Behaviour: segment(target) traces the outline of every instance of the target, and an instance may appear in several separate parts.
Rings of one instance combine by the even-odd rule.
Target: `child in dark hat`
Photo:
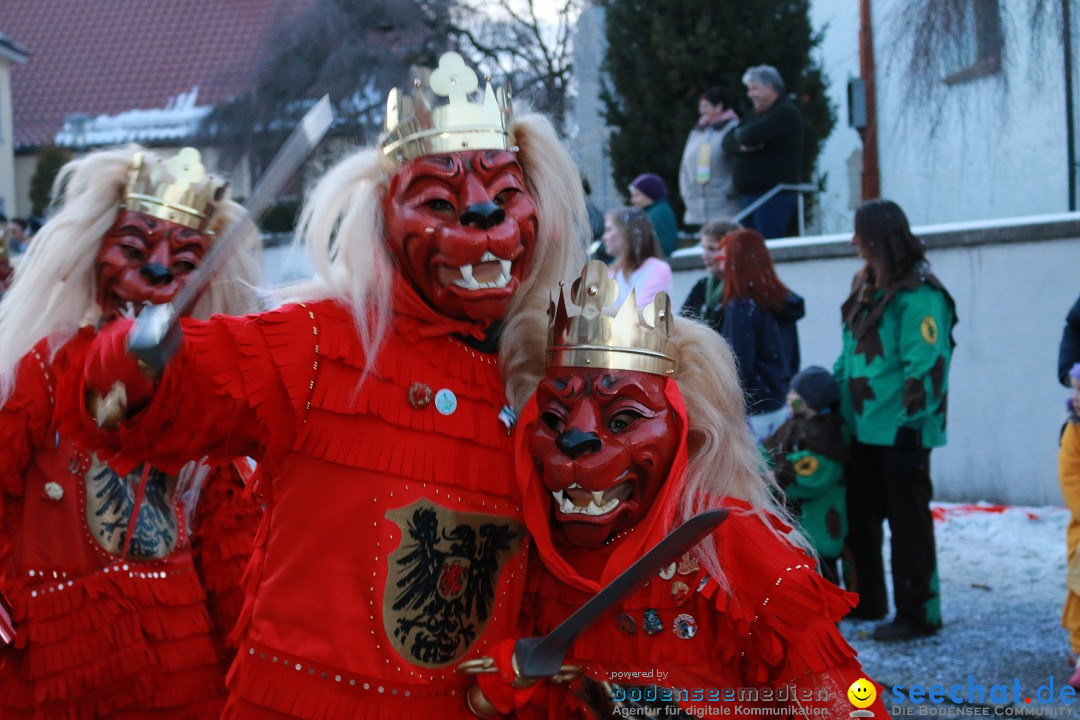
[[[843,549],[847,532],[847,519],[844,480],[844,465],[850,458],[843,419],[836,410],[839,399],[839,388],[830,372],[818,366],[810,366],[799,372],[792,380],[787,399],[790,416],[764,443],[772,459],[776,479],[784,490],[786,502],[812,543],[821,560],[820,566],[822,574],[833,583],[840,584],[837,563]]]

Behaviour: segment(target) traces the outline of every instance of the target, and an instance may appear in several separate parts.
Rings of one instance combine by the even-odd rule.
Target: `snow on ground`
[[[844,635],[858,651],[865,672],[886,688],[885,705],[892,710],[892,694],[887,690],[895,685],[968,685],[969,677],[988,692],[995,683],[1011,686],[1018,679],[1022,690],[1019,706],[1027,711],[1047,709],[1023,702],[1041,687],[1052,682],[1056,696],[1071,674],[1067,634],[1060,626],[1060,615],[1065,595],[1065,532],[1070,513],[1061,507],[1009,508],[934,503],[944,627],[937,635],[903,643],[878,644],[869,637],[876,622],[844,620],[840,626]],[[1015,705],[1011,696],[1008,703],[993,703],[987,696],[984,705]],[[885,540],[886,564],[888,568],[888,538]],[[1060,713],[1072,710],[1059,703]],[[1080,702],[1074,712],[1080,717]],[[908,701],[907,709],[917,708]]]

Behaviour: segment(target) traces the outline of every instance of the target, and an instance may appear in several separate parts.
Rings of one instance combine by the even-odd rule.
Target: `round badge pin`
[[[637,625],[632,616],[624,612],[616,616],[616,624],[619,630],[625,635],[632,636],[636,634],[637,630]]]
[[[662,631],[664,627],[661,619],[658,613],[655,609],[647,609],[644,611],[643,624],[643,631],[648,635],[653,635]]]
[[[672,626],[673,633],[678,637],[685,640],[692,638],[697,634],[698,627],[696,619],[692,616],[684,613],[677,616],[674,620]]]
[[[408,391],[408,401],[411,407],[416,410],[420,410],[426,407],[431,403],[433,395],[432,389],[426,384],[417,382],[412,384]]]
[[[438,412],[445,416],[453,415],[459,405],[455,394],[449,388],[442,388],[435,393],[434,404]]]
[[[669,565],[660,571],[659,576],[665,580],[669,580],[675,576],[677,564],[673,562]]]

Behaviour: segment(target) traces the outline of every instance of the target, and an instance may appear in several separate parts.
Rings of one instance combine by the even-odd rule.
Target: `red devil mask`
[[[620,369],[550,367],[534,396],[522,410],[515,450],[516,475],[522,495],[525,521],[543,561],[558,579],[579,589],[595,593],[665,536],[677,516],[688,460],[686,407],[674,379]]]
[[[666,379],[655,374],[594,368],[556,368],[543,380],[537,391],[539,421],[529,428],[531,452],[552,499],[553,537],[558,546],[595,546],[638,524],[647,512],[667,478],[678,442],[678,426],[665,393]]]
[[[527,273],[537,234],[537,209],[515,155],[507,151],[479,150],[418,158],[399,168],[391,178],[389,190],[383,201],[387,243],[402,273],[429,305],[448,317],[487,324],[503,316],[511,297]]]
[[[177,293],[193,270],[198,267],[211,245],[209,237],[191,228],[134,211],[121,210],[115,222],[105,235],[95,261],[97,294],[96,298],[106,320],[111,320],[121,315],[137,314],[144,305],[168,303]]]

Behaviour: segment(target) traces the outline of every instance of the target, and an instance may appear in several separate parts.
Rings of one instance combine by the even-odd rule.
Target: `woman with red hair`
[[[725,235],[721,245],[724,285],[722,301],[723,313],[721,332],[730,345],[737,362],[751,430],[759,442],[770,435],[784,420],[786,395],[792,377],[798,370],[800,362],[796,322],[805,315],[803,298],[789,290],[778,278],[762,235],[755,230],[741,229]]]

